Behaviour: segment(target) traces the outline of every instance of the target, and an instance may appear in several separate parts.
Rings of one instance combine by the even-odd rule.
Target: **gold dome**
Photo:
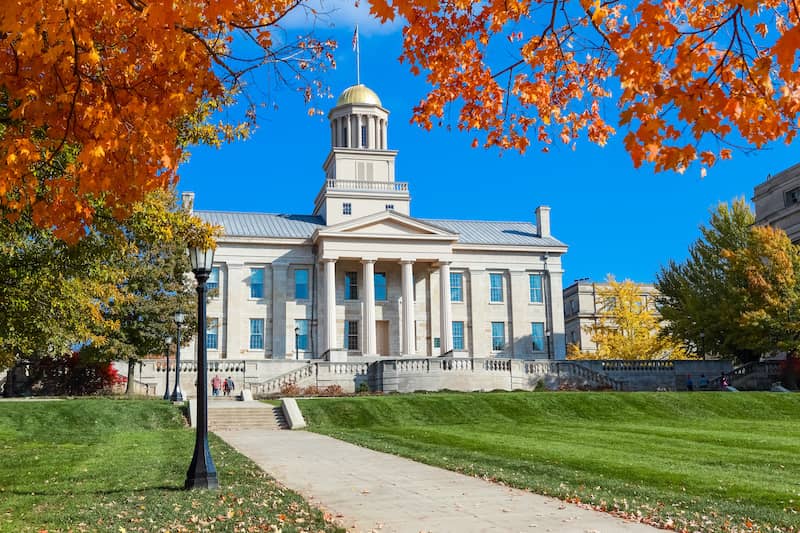
[[[337,107],[342,105],[353,104],[365,104],[381,106],[381,102],[376,93],[364,85],[360,84],[346,88],[338,98],[336,104]]]

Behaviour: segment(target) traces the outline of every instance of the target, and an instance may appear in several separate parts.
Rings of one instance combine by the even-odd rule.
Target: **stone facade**
[[[598,294],[598,289],[610,287],[607,283],[592,282],[586,279],[582,279],[565,288],[563,292],[565,331],[566,344],[575,344],[585,352],[597,352],[597,347],[585,329],[596,323],[602,311],[602,302]],[[641,289],[642,304],[655,309],[655,302],[658,292],[653,284],[637,284]]]
[[[250,360],[322,359],[330,361],[356,361],[387,357],[506,357],[522,359],[563,359],[565,355],[561,258],[568,248],[550,234],[550,209],[542,205],[536,209],[536,223],[421,219],[412,217],[408,184],[395,181],[394,160],[398,152],[387,149],[388,113],[374,93],[362,85],[346,89],[331,112],[331,150],[323,166],[325,176],[311,215],[284,215],[198,211],[199,217],[224,227],[215,255],[214,291],[208,305],[209,335],[208,360]],[[189,193],[184,204],[194,203]]]
[[[755,205],[756,217],[756,224],[763,225],[770,225],[784,230],[794,244],[800,243],[800,164],[797,164],[773,176],[769,176],[766,181],[756,186],[754,190],[754,195],[752,199]]]

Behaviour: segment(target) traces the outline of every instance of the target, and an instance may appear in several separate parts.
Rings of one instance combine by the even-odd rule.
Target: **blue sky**
[[[753,196],[753,187],[771,175],[798,162],[797,149],[780,144],[752,154],[735,152],[733,160],[719,163],[701,179],[698,166],[682,174],[653,172],[651,167],[634,168],[618,134],[603,149],[583,140],[575,150],[555,142],[547,154],[534,145],[525,155],[469,147],[474,136],[440,128],[427,132],[409,123],[413,106],[425,95],[425,78],[415,77],[398,60],[402,43],[398,25],[383,27],[369,21],[364,4],[358,9],[343,1],[344,8],[317,25],[317,31],[335,38],[341,43],[336,53],[337,69],[323,75],[335,97],[355,81],[355,59],[350,45],[355,21],[360,23],[361,81],[376,92],[390,113],[388,139],[390,148],[398,150],[397,180],[408,182],[412,198],[411,215],[422,218],[533,221],[537,205],[551,205],[552,233],[570,247],[563,261],[565,286],[580,277],[602,280],[608,273],[642,282],[654,281],[658,269],[670,259],[683,260],[691,243],[699,237],[698,227],[707,221],[709,210],[721,201]],[[249,140],[220,148],[194,147],[189,161],[181,167],[179,191],[195,191],[197,209],[309,214],[324,178],[321,168],[330,147],[329,125],[326,116],[309,117],[301,95],[291,88],[279,88],[256,92],[253,97],[269,104],[260,112],[258,129]],[[333,99],[311,103],[327,112],[334,104]],[[290,22],[290,33],[308,23],[298,17]]]

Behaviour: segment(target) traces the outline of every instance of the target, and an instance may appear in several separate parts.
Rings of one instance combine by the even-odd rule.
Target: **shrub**
[[[279,393],[283,396],[292,397],[301,395],[301,389],[297,384],[293,383],[287,383],[282,385]]]
[[[303,396],[317,396],[321,395],[321,389],[317,386],[313,385],[306,387],[303,391]]]
[[[25,368],[26,372],[23,379],[18,379],[24,375],[20,372],[13,372],[14,376],[13,383],[9,383],[9,394],[60,395],[71,395],[75,396],[111,393],[113,387],[126,381],[110,363],[91,361],[82,356],[80,352],[73,352],[62,356],[46,357],[35,357],[19,363],[18,368]]]
[[[358,386],[356,392],[360,394],[369,393],[370,391],[369,386],[367,382],[360,382]]]
[[[341,386],[337,385],[331,385],[324,388],[321,392],[321,396],[341,396],[344,394]]]

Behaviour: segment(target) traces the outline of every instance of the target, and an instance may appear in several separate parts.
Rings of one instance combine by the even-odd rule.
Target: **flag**
[[[358,50],[359,42],[358,29],[358,25],[356,25],[352,41],[353,52]]]

